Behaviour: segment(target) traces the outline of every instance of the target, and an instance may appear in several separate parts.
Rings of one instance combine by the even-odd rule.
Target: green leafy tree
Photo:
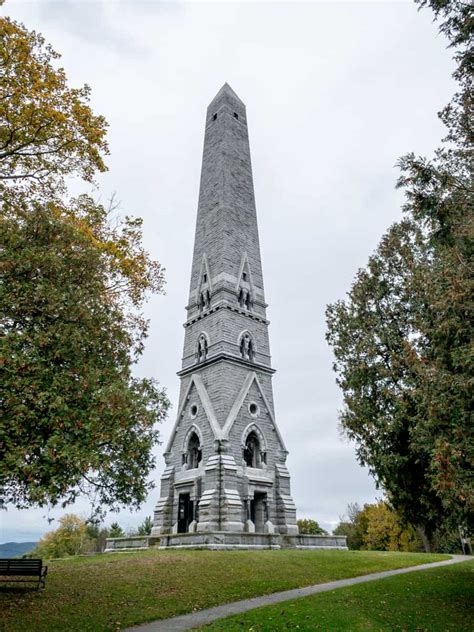
[[[113,523],[112,523],[110,528],[109,531],[109,536],[107,537],[113,538],[124,537],[125,533],[118,523],[119,522],[115,522]]]
[[[422,546],[421,540],[412,526],[404,524],[398,514],[384,501],[381,500],[373,504],[365,504],[362,509],[355,503],[348,506],[347,517],[343,517],[334,531],[334,535],[346,535],[348,548],[355,550],[381,550],[404,551],[418,551]]]
[[[365,269],[359,272],[346,300],[330,305],[327,310],[328,338],[336,358],[334,367],[344,394],[345,406],[341,414],[342,425],[347,435],[356,441],[359,461],[368,466],[378,483],[387,493],[390,503],[406,522],[417,526],[428,551],[437,531],[449,524],[472,522],[474,445],[473,426],[469,421],[470,409],[469,383],[472,372],[472,355],[469,350],[472,333],[472,176],[470,153],[472,149],[472,48],[469,43],[472,39],[473,23],[465,4],[447,0],[420,1],[421,6],[430,5],[442,21],[441,28],[455,48],[458,67],[455,74],[461,89],[440,116],[448,128],[448,137],[431,162],[408,154],[400,162],[402,174],[398,185],[406,190],[405,219],[391,227]]]
[[[37,546],[33,551],[29,553],[28,557],[40,557],[50,559],[71,556],[75,556],[85,552],[91,545],[91,540],[87,533],[87,526],[85,521],[76,515],[72,514],[65,514],[59,521],[60,526],[55,530],[47,533],[42,537]]]
[[[1,342],[0,365],[0,500],[19,507],[72,502],[80,494],[88,494],[98,506],[140,505],[152,485],[147,478],[154,464],[152,449],[159,439],[157,424],[165,417],[169,404],[166,394],[153,380],[136,378],[131,371],[143,350],[148,324],[141,312],[147,292],[163,292],[163,270],[158,262],[153,261],[142,245],[142,221],[136,218],[114,219],[115,208],[105,208],[86,195],[68,200],[64,177],[77,176],[91,182],[95,171],[105,169],[100,152],[106,151],[104,118],[94,116],[87,103],[88,89],[69,89],[63,71],[52,66],[57,56],[38,34],[28,32],[23,26],[2,17],[0,58],[2,119],[8,124],[0,130],[0,177],[1,210],[0,217],[0,316]]]
[[[328,339],[334,350],[339,384],[344,392],[345,407],[341,414],[341,423],[348,437],[356,441],[358,458],[362,464],[368,465],[377,482],[386,492],[391,502],[409,522],[416,525],[430,540],[445,516],[441,501],[432,487],[429,476],[430,456],[429,447],[413,441],[420,405],[417,393],[422,384],[412,360],[423,353],[424,340],[417,329],[418,311],[424,304],[417,294],[413,295],[413,269],[428,262],[427,248],[422,235],[413,222],[406,220],[393,226],[382,241],[365,270],[360,271],[346,301],[340,301],[327,309]]]
[[[411,526],[403,525],[398,515],[383,500],[377,503],[364,506],[364,512],[366,516],[366,531],[363,536],[364,549],[373,550],[400,551],[417,551],[423,548],[421,539],[416,532]]]
[[[87,537],[90,542],[90,549],[86,552],[95,553],[99,553],[104,551],[106,543],[106,540],[109,536],[109,529],[100,526],[100,521],[96,521],[92,522],[86,522],[86,533]]]
[[[317,521],[311,519],[305,518],[307,519],[299,519],[297,522],[300,534],[321,535],[327,535],[327,531],[320,527]]]
[[[153,525],[153,521],[151,517],[147,516],[144,521],[138,528],[138,535],[150,535]]]
[[[352,550],[359,550],[361,546],[354,546],[353,537],[354,528],[352,524],[346,520],[340,520],[339,524],[333,530],[333,535],[345,536],[348,548]]]
[[[346,535],[348,548],[352,550],[361,550],[364,546],[364,538],[367,528],[367,516],[357,503],[350,503],[347,508],[347,516],[341,517],[339,525],[333,530],[333,535]]]
[[[3,248],[0,257],[3,272],[0,293],[4,339],[2,345],[3,356],[0,440],[0,479],[5,499],[20,506],[73,501],[79,493],[95,494],[100,505],[141,504],[150,486],[147,477],[155,462],[151,451],[158,438],[156,423],[162,420],[168,408],[168,399],[152,380],[134,378],[131,370],[142,349],[147,326],[140,316],[126,309],[123,300],[139,303],[147,286],[160,285],[160,279],[137,279],[143,252],[133,252],[142,235],[135,221],[128,222],[118,231],[109,227],[106,210],[83,195],[72,210],[57,203],[46,205],[32,202],[8,207],[2,217]]]

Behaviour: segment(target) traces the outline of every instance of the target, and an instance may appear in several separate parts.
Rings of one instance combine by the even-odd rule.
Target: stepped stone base
[[[142,550],[156,545],[160,548],[186,548],[216,550],[249,549],[253,550],[262,549],[299,549],[322,550],[330,549],[335,550],[347,550],[346,536],[312,535],[294,535],[263,533],[233,532],[213,531],[215,532],[199,532],[161,535],[159,539],[155,537],[143,536],[133,541],[133,538],[108,538],[105,552],[116,552],[122,550]]]
[[[147,549],[159,543],[159,538],[144,535],[146,536],[127,536],[116,538],[107,538],[106,541],[105,553],[112,552],[127,551],[142,550]]]

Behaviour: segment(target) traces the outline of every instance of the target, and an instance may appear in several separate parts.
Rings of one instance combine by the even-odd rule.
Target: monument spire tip
[[[244,105],[243,101],[240,98],[232,88],[226,81],[215,96],[211,102],[212,103],[221,97],[225,95],[229,97],[233,100],[237,100],[240,104]]]

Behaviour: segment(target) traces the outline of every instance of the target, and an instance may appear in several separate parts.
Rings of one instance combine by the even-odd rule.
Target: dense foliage
[[[108,151],[105,137],[107,124],[103,117],[94,115],[88,103],[91,90],[87,85],[79,88],[69,88],[64,70],[52,64],[61,56],[46,44],[41,34],[27,30],[20,24],[6,18],[0,18],[0,80],[1,88],[0,111],[0,181],[31,189],[46,194],[56,193],[58,186],[64,184],[58,177],[74,173],[90,182],[96,170],[105,171],[102,155]]]
[[[361,509],[358,503],[350,503],[347,508],[345,516],[340,517],[340,521],[336,528],[332,531],[334,535],[346,535],[348,548],[352,550],[362,550],[364,547],[364,537],[367,530],[367,516]]]
[[[60,558],[78,555],[94,549],[92,540],[88,535],[86,522],[74,514],[65,514],[59,521],[59,525],[58,529],[48,532],[39,541],[35,549],[28,554],[27,557],[38,557],[47,559]]]
[[[70,512],[59,519],[59,527],[46,533],[40,540],[34,549],[24,556],[31,558],[38,557],[48,559],[60,558],[104,552],[107,537],[120,537],[126,535],[117,523],[113,523],[109,529],[98,522],[90,522]],[[115,535],[118,531],[120,535]]]
[[[419,536],[411,526],[404,524],[397,513],[385,502],[381,500],[376,503],[364,505],[362,509],[355,503],[348,506],[347,514],[332,533],[336,535],[346,535],[348,548],[358,550],[373,550],[413,552],[420,551],[423,545]]]
[[[64,71],[52,66],[58,55],[36,34],[5,18],[0,18],[0,104],[0,191],[2,202],[0,217],[0,327],[1,331],[0,432],[0,501],[20,507],[71,502],[81,493],[88,493],[97,506],[140,505],[151,486],[147,479],[154,463],[152,447],[159,440],[156,424],[164,418],[170,402],[153,380],[136,378],[131,371],[142,351],[148,327],[140,311],[148,292],[161,292],[164,284],[162,267],[142,247],[142,220],[127,217],[121,220],[112,216],[114,209],[107,209],[85,194],[75,199],[67,198],[66,175],[91,181],[95,171],[105,169],[101,154],[106,151],[104,118],[93,114],[88,104],[89,88],[68,89]]]
[[[359,460],[368,467],[404,520],[418,527],[427,549],[438,529],[460,524],[472,524],[474,495],[472,472],[474,464],[474,432],[470,418],[472,378],[472,248],[473,244],[472,121],[473,20],[470,8],[465,3],[449,0],[425,0],[419,4],[431,6],[456,52],[457,69],[455,75],[461,89],[440,115],[449,133],[432,161],[408,154],[400,162],[402,173],[398,185],[406,191],[405,219],[390,228],[364,270],[359,271],[347,299],[329,306],[327,311],[328,339],[335,352],[335,370],[344,395],[345,406],[341,415],[342,426],[348,436],[356,441]]]
[[[90,521],[86,520],[74,514],[69,513],[59,518],[59,527],[45,534],[40,540],[34,549],[24,556],[29,558],[40,557],[48,559],[58,558],[103,552],[106,546],[106,539],[140,535],[149,535],[153,524],[151,517],[146,517],[136,530],[130,530],[126,533],[116,520],[107,528],[100,520]]]
[[[307,518],[305,519],[299,519],[297,522],[300,534],[319,535],[326,535],[327,533],[318,523],[317,521]]]

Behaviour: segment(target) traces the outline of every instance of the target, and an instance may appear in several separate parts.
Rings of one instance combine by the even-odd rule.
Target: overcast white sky
[[[191,263],[206,106],[226,80],[247,105],[247,109],[273,358],[276,416],[290,453],[288,463],[299,517],[315,517],[325,528],[333,528],[349,502],[369,502],[380,496],[367,472],[356,463],[354,446],[339,437],[338,416],[341,399],[331,367],[333,357],[325,341],[325,305],[344,296],[358,268],[364,266],[386,228],[401,217],[402,193],[395,191],[397,158],[409,151],[430,156],[445,131],[436,115],[453,93],[451,55],[428,10],[419,13],[412,2],[201,3],[195,2],[26,2],[10,0],[0,10],[40,31],[60,54],[71,85],[90,84],[94,112],[104,114],[109,123],[109,172],[99,178],[99,193],[103,201],[116,191],[123,213],[144,217],[146,247],[167,269],[167,294],[149,300],[145,311],[151,322],[150,336],[137,373],[158,378],[167,389],[175,408],[162,428],[162,440],[167,441],[176,410],[185,313]],[[40,510],[2,512],[0,541],[35,540],[56,525],[47,522],[65,512]],[[126,529],[135,526],[151,513],[159,493],[159,484],[140,512],[109,516],[107,523],[117,518]],[[158,482],[164,463],[160,446],[154,478]],[[81,502],[71,510],[87,515],[87,504]]]

